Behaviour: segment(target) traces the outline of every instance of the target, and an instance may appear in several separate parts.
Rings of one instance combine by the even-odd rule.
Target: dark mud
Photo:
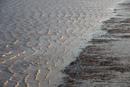
[[[120,14],[115,17],[111,18],[110,19],[103,22],[102,29],[103,31],[107,32],[106,34],[101,36],[98,38],[94,38],[89,42],[93,44],[83,49],[83,50],[74,62],[70,63],[70,65],[66,67],[64,71],[62,71],[65,75],[66,73],[66,77],[63,78],[63,83],[58,86],[61,87],[130,87],[130,73],[129,75],[130,69],[130,48],[130,18],[125,18],[124,15],[120,15]],[[123,7],[124,5],[124,9],[116,9],[113,11],[118,12],[118,10],[122,10],[126,9],[130,11],[130,3],[125,3],[121,4],[118,4]],[[127,5],[127,9],[126,7]]]

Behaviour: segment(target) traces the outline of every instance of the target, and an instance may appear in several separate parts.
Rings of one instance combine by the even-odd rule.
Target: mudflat
[[[64,71],[61,71],[66,74],[66,77],[62,79],[65,82],[58,86],[61,87],[130,87],[130,42],[130,2],[128,1],[125,2],[117,6],[121,8],[118,8],[113,11],[118,14],[108,20],[101,22],[103,23],[101,29],[107,34],[101,35],[96,34],[90,42],[93,45],[90,45],[83,49],[83,50],[74,62],[70,63],[70,65],[66,67]]]
[[[113,6],[123,0],[0,0],[0,87],[56,87],[62,82],[59,82],[64,75],[61,71],[74,60],[77,55],[83,50],[79,49],[88,46],[88,42],[92,37],[92,33],[102,32],[99,27],[100,21],[105,18],[109,18],[115,13],[111,13]]]

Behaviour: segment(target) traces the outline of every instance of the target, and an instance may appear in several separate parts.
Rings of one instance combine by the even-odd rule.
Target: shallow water
[[[0,28],[1,26],[0,33],[0,86],[15,87],[24,87],[28,86],[33,87],[43,87],[43,85],[46,87],[54,87],[58,85],[60,78],[64,76],[60,71],[67,65],[74,60],[74,56],[75,58],[81,50],[78,48],[83,48],[88,45],[88,41],[92,38],[92,34],[97,32],[101,32],[99,27],[100,23],[99,22],[104,19],[108,18],[115,13],[110,13],[110,9],[107,9],[111,6],[122,0],[80,0],[82,1],[76,0],[36,0],[2,0],[0,3]]]

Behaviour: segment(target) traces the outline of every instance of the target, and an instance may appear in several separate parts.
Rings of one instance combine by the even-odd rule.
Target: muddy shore
[[[91,41],[89,42],[93,45],[90,45],[83,49],[83,50],[74,62],[71,62],[70,65],[65,68],[66,69],[62,71],[67,76],[63,78],[63,83],[58,86],[61,87],[130,87],[130,42],[130,0],[129,2],[125,2],[117,6],[122,7],[114,10],[115,13],[117,13],[117,15],[113,17],[108,20],[102,22],[101,30],[102,30],[107,33],[103,34],[105,35],[95,35]]]
[[[59,82],[64,75],[61,71],[73,61],[75,60],[75,56],[76,58],[82,50],[81,48],[86,47],[91,39],[93,34],[102,32],[99,27],[101,21],[111,17],[115,14],[111,12],[114,6],[118,4],[116,3],[120,3],[124,0],[0,0],[0,87],[57,87],[62,82]],[[77,81],[78,79],[80,77],[77,77]],[[67,72],[66,68],[65,72]]]

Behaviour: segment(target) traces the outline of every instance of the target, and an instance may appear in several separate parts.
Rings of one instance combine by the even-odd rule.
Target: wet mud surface
[[[63,83],[58,87],[130,87],[130,43],[130,15],[127,15],[127,13],[124,14],[126,15],[120,14],[121,13],[124,11],[130,12],[130,3],[126,2],[118,5],[122,7],[123,8],[114,10],[115,13],[119,13],[119,14],[118,15],[103,22],[103,24],[101,28],[107,34],[102,35],[98,35],[92,39],[89,43],[93,44],[91,45],[90,45],[83,49],[83,50],[74,62],[71,62],[70,65],[65,68],[66,69],[62,71],[67,76],[63,78]]]
[[[0,87],[57,87],[61,78],[65,75],[60,71],[63,69],[73,61],[75,57],[83,50],[78,48],[83,48],[88,45],[88,41],[92,38],[92,33],[100,32],[99,25],[101,20],[105,18],[109,18],[113,14],[109,8],[122,0],[0,0]]]

